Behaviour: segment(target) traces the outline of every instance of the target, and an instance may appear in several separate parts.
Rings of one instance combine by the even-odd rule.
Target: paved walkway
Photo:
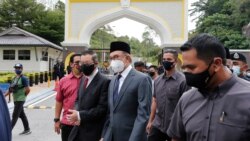
[[[48,82],[41,83],[37,85],[33,85],[30,89],[31,90],[29,95],[28,95],[24,106],[30,105],[30,104],[34,103],[34,102],[44,98],[54,93],[56,91],[53,91],[55,87],[55,81],[51,81],[49,85]],[[12,113],[13,107],[14,107],[13,98],[11,98],[11,102],[8,103],[8,107],[11,113]],[[8,97],[6,97],[6,101],[8,101]]]

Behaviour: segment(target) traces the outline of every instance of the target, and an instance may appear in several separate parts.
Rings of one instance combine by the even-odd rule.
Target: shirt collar
[[[250,77],[244,76],[239,76],[239,77],[248,81],[250,81],[249,78]]]
[[[229,88],[230,88],[234,85],[232,84],[235,84],[237,80],[235,75],[231,75],[231,77],[227,80],[220,84],[219,83],[218,89],[221,94],[224,94],[228,92]]]
[[[175,70],[171,76],[166,76],[166,71],[164,72],[163,77],[164,78],[168,80],[168,79],[173,78],[175,81],[177,78],[177,71]]]
[[[121,74],[123,78],[126,78],[132,68],[132,66],[130,64]]]
[[[74,78],[78,78],[75,76],[74,76],[72,72],[69,74],[68,75],[70,79]],[[81,75],[79,78],[81,78],[83,76]]]
[[[86,76],[86,78],[88,78],[89,83],[92,79],[93,81],[93,79],[98,72],[98,68],[96,68],[93,73],[89,76]]]
[[[199,92],[205,97],[207,97],[211,99],[216,99],[218,97],[223,97],[227,92],[228,94],[229,88],[230,88],[236,83],[237,79],[235,75],[231,75],[231,77],[227,80],[218,85],[214,90],[210,92],[208,91]]]

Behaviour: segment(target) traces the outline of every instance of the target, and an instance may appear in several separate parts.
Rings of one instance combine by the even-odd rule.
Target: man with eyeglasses
[[[85,50],[87,51],[82,52],[80,62],[81,66],[81,70],[85,76],[81,80],[80,86],[78,92],[78,96],[76,102],[76,106],[75,110],[70,110],[67,116],[67,120],[72,123],[76,122],[79,123],[79,126],[74,126],[70,135],[68,141],[97,141],[100,139],[103,126],[105,122],[108,109],[107,100],[108,92],[108,88],[110,80],[105,76],[99,72],[98,67],[98,59],[97,55],[94,51],[90,50]]]
[[[79,88],[82,75],[80,68],[79,61],[80,63],[80,54],[73,54],[70,58],[70,65],[72,69],[72,72],[68,75],[62,78],[59,82],[59,86],[57,90],[56,101],[55,109],[54,128],[55,132],[59,135],[61,131],[61,137],[62,141],[68,141],[68,137],[73,127],[76,123],[68,122],[65,116],[69,113],[69,109],[73,109],[77,95],[77,92]],[[61,121],[60,119],[62,111],[63,111],[62,117]]]

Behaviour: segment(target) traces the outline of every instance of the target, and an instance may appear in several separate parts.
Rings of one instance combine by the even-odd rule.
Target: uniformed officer
[[[234,74],[235,74],[241,78],[246,79],[244,80],[250,81],[250,80],[247,76],[246,78],[246,71],[248,68],[246,57],[243,54],[239,53],[236,52],[236,53],[231,54],[231,58],[233,62],[233,67],[232,67]]]
[[[186,42],[181,48],[183,60],[183,68],[188,86],[189,85],[194,87],[182,95],[176,108],[168,130],[167,132],[169,136],[173,138],[172,141],[249,141],[250,137],[250,93],[249,95],[250,87],[250,83],[232,74],[225,65],[226,63],[226,57],[224,48],[217,38],[207,34],[200,34]]]

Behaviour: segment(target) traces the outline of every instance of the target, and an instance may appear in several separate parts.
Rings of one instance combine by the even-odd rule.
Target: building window
[[[15,60],[15,50],[3,50],[3,60]]]
[[[42,61],[48,61],[48,52],[46,51],[42,51]]]
[[[21,60],[30,60],[30,50],[19,50],[18,53],[18,59]]]

